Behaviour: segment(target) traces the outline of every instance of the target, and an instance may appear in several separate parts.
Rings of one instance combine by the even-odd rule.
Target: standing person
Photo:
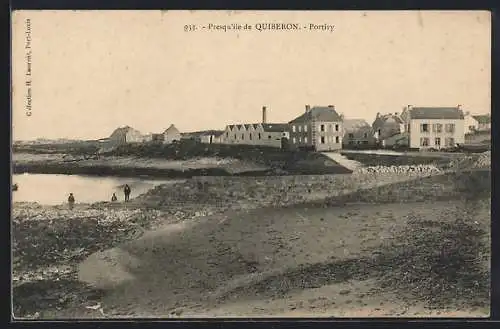
[[[131,189],[130,188],[128,184],[126,184],[124,188],[125,202],[128,202],[130,198]]]
[[[68,199],[69,208],[72,209],[73,209],[75,203],[75,199],[73,193],[70,193]]]
[[[117,201],[117,197],[115,193],[113,193],[111,200],[112,202],[116,202]]]

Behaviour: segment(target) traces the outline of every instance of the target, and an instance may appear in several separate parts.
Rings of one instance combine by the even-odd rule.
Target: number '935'
[[[190,25],[184,25],[184,31],[187,32],[191,32],[196,30],[196,25],[192,24],[188,24]]]

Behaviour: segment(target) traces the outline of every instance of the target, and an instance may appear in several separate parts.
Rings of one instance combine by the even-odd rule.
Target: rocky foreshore
[[[14,306],[16,316],[35,316],[42,303],[48,303],[55,309],[88,302],[87,293],[93,290],[78,282],[76,275],[76,267],[79,262],[95,252],[105,250],[140,236],[143,232],[164,224],[174,223],[227,212],[270,207],[285,207],[312,201],[328,200],[328,205],[341,195],[354,195],[356,200],[383,200],[397,202],[396,196],[409,189],[407,183],[423,177],[446,174],[434,167],[425,165],[422,170],[389,167],[361,170],[352,175],[317,175],[254,177],[195,177],[186,181],[157,187],[127,203],[112,204],[107,202],[92,204],[78,204],[71,210],[66,206],[44,206],[32,203],[15,203],[12,208]],[[462,176],[443,176],[442,181],[429,180],[423,187],[417,183],[411,184],[416,191],[428,187],[442,194],[461,193],[464,189]],[[488,168],[490,164],[490,154],[483,154],[467,163],[472,168]],[[400,191],[390,189],[389,184],[399,183]],[[439,188],[444,183],[452,187],[446,189]],[[481,182],[490,176],[481,175]],[[373,193],[380,194],[380,198],[374,198]],[[359,193],[375,187],[371,192]],[[468,180],[468,184],[480,185]]]

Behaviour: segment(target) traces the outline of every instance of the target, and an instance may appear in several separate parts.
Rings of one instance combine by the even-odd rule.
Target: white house
[[[409,147],[423,150],[432,148],[439,149],[453,147],[459,144],[463,144],[465,140],[465,135],[464,114],[460,107],[414,107],[409,105],[402,115],[405,125],[405,131],[409,136]]]
[[[164,131],[163,136],[164,134],[163,143],[165,144],[169,144],[173,142],[174,141],[180,141],[181,139],[181,134],[179,130],[172,124]]]
[[[126,144],[131,143],[138,143],[143,142],[144,138],[141,132],[129,126],[125,126],[116,129],[110,136],[107,141],[110,144],[114,146]]]
[[[465,133],[468,134],[473,133],[477,131],[479,127],[479,123],[475,117],[470,112],[466,112],[464,115],[464,121]]]

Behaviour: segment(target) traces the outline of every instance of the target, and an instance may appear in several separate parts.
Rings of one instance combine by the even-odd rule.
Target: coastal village
[[[99,140],[102,150],[108,150],[124,144],[135,143],[155,143],[168,144],[183,140],[195,140],[202,143],[265,146],[291,150],[296,149],[329,152],[344,149],[370,149],[379,148],[421,150],[440,150],[451,149],[465,144],[483,143],[491,138],[487,135],[491,130],[491,116],[487,114],[472,114],[460,105],[449,107],[425,107],[406,105],[400,112],[378,113],[371,123],[364,119],[343,117],[334,105],[320,106],[305,105],[303,112],[288,122],[269,122],[267,118],[270,111],[269,107],[263,106],[261,112],[261,120],[249,123],[228,124],[222,131],[214,129],[194,132],[182,132],[172,123],[164,132],[144,134],[130,126],[118,127],[110,136]]]

